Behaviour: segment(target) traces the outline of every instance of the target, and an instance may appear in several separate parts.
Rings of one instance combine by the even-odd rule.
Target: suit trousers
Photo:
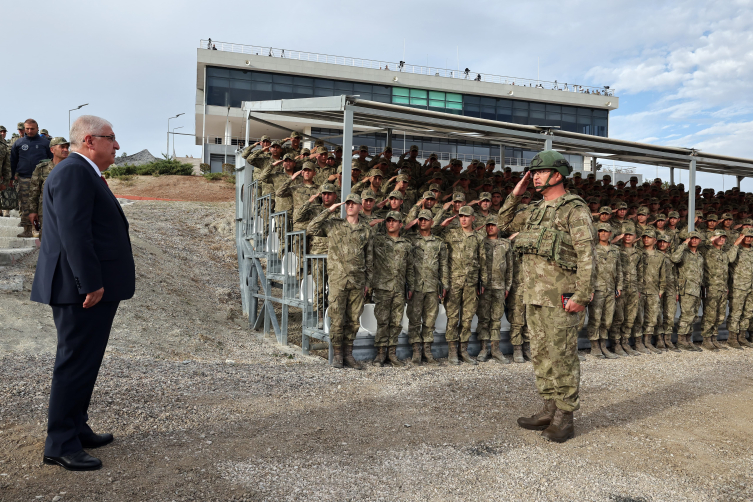
[[[52,305],[53,316],[57,331],[58,342],[51,387],[48,415],[47,437],[45,443],[45,455],[54,457],[70,455],[83,449],[78,435],[90,433],[87,413],[94,387],[104,355],[113,321],[120,301],[100,302],[86,310],[79,304]]]

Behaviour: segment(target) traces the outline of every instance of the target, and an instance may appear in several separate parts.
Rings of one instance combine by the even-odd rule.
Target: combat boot
[[[397,357],[396,350],[396,346],[389,346],[388,352],[388,356],[389,360],[394,367],[403,367],[407,364],[402,361]]]
[[[598,340],[594,340],[590,341],[590,346],[591,344],[589,355],[590,356],[597,358],[604,358],[604,354],[602,353],[600,345]]]
[[[619,339],[612,339],[614,353],[619,356],[623,357],[627,357],[629,355],[624,349],[621,344]]]
[[[719,350],[712,344],[711,337],[704,337],[701,346],[703,349],[711,351],[715,351]]]
[[[660,352],[664,352],[667,348],[665,344],[665,342],[664,335],[661,333],[656,334],[657,342],[655,346]]]
[[[517,422],[520,427],[530,430],[544,430],[550,425],[556,411],[556,405],[554,400],[544,400],[543,409],[530,417],[521,417],[517,419]]]
[[[495,341],[491,341],[491,357],[498,362],[504,364],[508,364],[511,362],[505,358],[500,348],[500,340]]]
[[[729,348],[733,348],[742,350],[742,348],[739,343],[737,339],[737,333],[732,332],[728,332],[728,337],[726,343],[726,347]]]
[[[19,238],[29,238],[33,237],[32,232],[32,226],[30,225],[23,225],[24,231],[16,236]]]
[[[490,350],[490,341],[486,340],[481,340],[481,348],[479,353],[476,359],[479,362],[485,362],[489,360],[490,356],[489,352]]]
[[[412,345],[413,351],[412,360],[411,358],[411,363],[418,366],[421,365],[422,353],[421,348],[421,344],[419,343],[413,343]]]
[[[573,412],[567,412],[560,409],[557,409],[551,423],[542,433],[543,437],[551,441],[562,443],[574,437]]]
[[[532,361],[532,357],[530,347],[530,342],[524,342],[523,345],[523,350],[524,356],[528,361]]]
[[[644,346],[642,339],[643,337],[639,335],[639,336],[634,337],[635,343],[635,350],[640,353],[643,354],[648,354],[652,353]]]
[[[382,367],[386,361],[387,355],[387,348],[383,346],[377,348],[378,351],[376,356],[372,362],[374,366]]]
[[[641,354],[632,348],[629,343],[629,338],[624,338],[621,343],[622,348],[623,348],[628,355],[635,356],[640,356]]]
[[[747,339],[746,334],[746,330],[741,330],[739,333],[737,338],[740,345],[744,347],[753,348],[753,344],[750,343]]]
[[[354,359],[353,354],[353,344],[352,343],[344,345],[344,365],[351,368],[358,370],[364,370],[362,363]]]
[[[431,343],[425,342],[423,344],[423,348],[424,356],[426,360],[426,364],[431,365],[438,365],[439,363],[435,358],[434,360],[431,350]]]
[[[459,365],[461,364],[458,358],[457,342],[448,342],[448,363],[454,365]]]
[[[671,338],[671,333],[669,334],[665,334],[664,337],[664,342],[667,349],[674,352],[680,352],[679,348],[678,348],[672,343]]]
[[[476,365],[479,363],[472,357],[467,353],[468,342],[461,342],[460,347],[460,356],[464,362],[469,364]]]
[[[712,344],[718,349],[722,349],[727,350],[727,347],[721,344],[718,339],[718,335],[714,335],[710,337],[711,341]]]
[[[343,368],[343,357],[342,348],[340,344],[333,344],[333,357],[331,365],[333,368],[337,368],[339,369]]]
[[[691,333],[687,335],[688,345],[690,346],[690,350],[701,352],[702,350],[700,347],[695,345],[693,341],[693,337],[692,333]]]
[[[618,355],[608,350],[607,345],[607,340],[603,339],[602,338],[599,342],[600,344],[601,350],[605,358],[610,359],[618,359],[619,357]]]
[[[523,354],[522,345],[514,345],[513,348],[513,361],[516,363],[525,363],[525,360]]]
[[[644,346],[648,351],[652,353],[659,354],[661,353],[661,351],[654,347],[651,340],[653,335],[648,334],[644,334],[643,337]]]

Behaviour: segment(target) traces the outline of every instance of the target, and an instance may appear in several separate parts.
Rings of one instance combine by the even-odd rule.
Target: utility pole
[[[169,145],[170,135],[170,120],[171,120],[180,116],[184,114],[185,113],[180,113],[176,115],[176,116],[168,118],[168,122],[167,137],[166,155],[168,160],[170,159]]]
[[[71,112],[79,109],[83,107],[88,105],[88,102],[87,104],[83,104],[73,109],[69,110],[69,130],[68,134],[69,138],[68,139],[70,140],[71,119]]]

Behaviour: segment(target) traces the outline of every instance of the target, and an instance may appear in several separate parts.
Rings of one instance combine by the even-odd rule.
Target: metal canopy
[[[269,101],[244,102],[243,107],[249,119],[274,122],[277,115],[280,119],[293,118],[315,120],[343,124],[346,109],[353,112],[353,127],[400,130],[419,135],[471,140],[475,142],[521,148],[536,151],[544,148],[545,140],[551,140],[551,147],[563,153],[583,155],[623,162],[688,169],[690,160],[695,159],[697,170],[712,173],[739,176],[753,176],[753,160],[706,153],[693,149],[646,144],[563,131],[551,128],[500,122],[486,119],[456,115],[364,100],[352,95]]]

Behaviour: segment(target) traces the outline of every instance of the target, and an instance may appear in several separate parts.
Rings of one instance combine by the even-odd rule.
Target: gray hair
[[[71,147],[76,147],[81,145],[87,135],[93,135],[102,133],[107,126],[112,127],[111,123],[104,119],[93,115],[82,115],[76,119],[71,127],[70,134]]]

